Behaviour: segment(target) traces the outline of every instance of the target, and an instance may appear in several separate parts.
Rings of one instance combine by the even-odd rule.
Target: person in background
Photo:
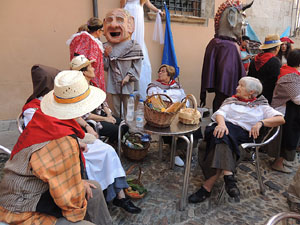
[[[103,24],[101,20],[95,17],[93,17],[88,20],[87,24],[81,25],[78,29],[78,33],[73,34],[70,39],[66,42],[69,46],[70,52],[70,62],[74,56],[79,55],[84,55],[90,59],[94,61],[92,65],[94,67],[96,76],[93,79],[97,87],[98,87],[104,91],[106,91],[104,72],[103,56],[104,50],[102,43],[99,38],[102,36],[103,30]]]
[[[270,127],[275,127],[284,123],[284,119],[282,114],[271,107],[264,96],[256,97],[262,93],[262,84],[258,79],[247,76],[240,79],[235,95],[226,99],[218,111],[213,114],[211,119],[216,123],[205,128],[205,140],[207,141],[205,157],[200,162],[201,167],[206,180],[197,192],[189,196],[189,203],[199,203],[210,197],[212,188],[219,177],[224,174],[225,189],[230,197],[239,197],[240,193],[237,185],[237,181],[234,176],[238,160],[240,159],[241,154],[238,146],[243,143],[247,143],[251,142],[259,136],[260,130],[263,126]]]
[[[92,112],[87,114],[82,117],[85,120],[92,120],[96,122],[97,131],[100,136],[105,136],[109,138],[109,143],[115,145],[118,139],[119,127],[122,120],[118,117],[112,115],[112,112],[109,107],[106,101],[103,103]],[[75,56],[70,63],[71,70],[77,70],[83,72],[84,75],[88,83],[93,86],[96,86],[93,80],[95,76],[94,69],[92,66],[93,61],[88,60],[84,55]],[[122,126],[122,135],[128,131],[128,126]],[[87,125],[87,128],[90,130],[89,125]]]
[[[254,77],[260,80],[263,86],[262,94],[268,101],[271,105],[273,93],[275,86],[277,80],[280,73],[281,64],[279,60],[276,56],[279,50],[282,43],[278,35],[274,34],[266,36],[264,44],[259,47],[263,52],[255,56],[254,60],[251,61],[249,68],[248,76]]]
[[[290,38],[286,37],[284,37],[280,38],[280,39],[282,43],[280,47],[280,49],[277,55],[277,56],[281,62],[282,65],[287,64],[287,58],[289,53],[292,49],[292,45],[290,45],[294,43]]]
[[[136,41],[140,45],[143,52],[144,58],[142,64],[141,70],[140,79],[138,83],[138,92],[141,98],[145,100],[146,99],[146,95],[145,95],[147,87],[147,86],[151,81],[151,65],[147,49],[144,38],[144,11],[143,6],[146,5],[150,10],[160,14],[163,15],[165,13],[155,7],[150,1],[151,0],[120,0],[120,7],[123,8],[129,12],[134,18],[134,23],[135,29],[133,33],[132,34],[131,39]]]
[[[280,74],[274,90],[273,98],[271,106],[285,115],[286,123],[282,126],[281,133],[277,139],[270,146],[270,151],[269,155],[275,157],[275,160],[272,165],[272,168],[277,171],[288,173],[292,173],[292,170],[286,166],[292,167],[292,164],[288,161],[294,161],[297,147],[299,142],[300,136],[300,66],[300,49],[293,49],[289,54],[287,60],[287,64],[283,65],[280,70]]]
[[[41,102],[41,108],[36,111],[32,119],[22,133],[13,149],[10,157],[5,166],[5,173],[0,185],[0,215],[1,221],[11,224],[21,223],[26,224],[47,224],[51,225],[70,224],[99,224],[103,225],[112,223],[100,185],[96,182],[86,180],[83,157],[76,138],[84,138],[84,132],[74,119],[92,110],[103,102],[106,93],[97,88],[89,87],[83,75],[76,71],[62,71],[55,78],[54,89],[44,96]]]
[[[180,84],[176,82],[174,78],[175,74],[175,69],[174,67],[169,65],[164,64],[159,67],[158,74],[158,79],[152,82],[148,85],[147,92],[147,96],[150,96],[154,94],[165,94],[171,98],[173,103],[177,102],[181,102],[186,96],[184,90]],[[194,139],[194,146],[192,147],[196,148],[197,145],[199,140],[202,136],[201,128],[198,129],[198,130],[193,133]],[[180,166],[184,166],[184,162],[179,156],[175,156],[175,165]],[[169,144],[171,143],[171,138],[169,137],[164,137],[164,141]],[[183,149],[186,149],[185,145]]]
[[[248,36],[242,36],[240,47],[241,54],[241,58],[245,69],[246,73],[248,72],[248,67],[249,69],[250,62],[253,57],[250,53],[249,49],[249,45],[250,39]]]

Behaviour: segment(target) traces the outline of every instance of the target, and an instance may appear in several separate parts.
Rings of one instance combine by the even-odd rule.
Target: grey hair
[[[246,77],[241,78],[240,81],[243,81],[245,83],[245,87],[248,92],[253,91],[255,92],[253,94],[252,97],[256,97],[263,92],[262,91],[263,88],[261,83],[260,80],[257,79],[253,77],[246,76]]]

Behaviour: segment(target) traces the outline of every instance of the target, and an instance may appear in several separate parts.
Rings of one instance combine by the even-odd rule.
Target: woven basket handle
[[[160,94],[156,93],[158,94],[153,94],[149,96],[147,96],[147,100],[154,96],[164,96],[168,98],[169,101],[170,99],[170,103],[173,104],[173,101],[172,100],[168,95],[164,94]]]
[[[135,168],[138,167],[139,168],[139,172],[138,179],[136,179],[140,182],[141,181],[142,171],[141,167],[137,164],[132,164],[134,165],[130,166],[128,170],[126,171],[126,175],[130,175]]]
[[[189,94],[188,94],[185,99],[184,101],[187,102],[185,101],[190,100],[190,102],[192,102],[194,110],[195,113],[197,110],[197,102],[195,97],[193,96],[195,95]],[[185,103],[184,108],[186,108],[186,104]]]

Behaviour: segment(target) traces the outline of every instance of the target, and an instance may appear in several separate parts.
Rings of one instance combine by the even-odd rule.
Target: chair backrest
[[[280,222],[284,222],[282,221],[289,219],[293,219],[300,220],[300,214],[292,212],[281,212],[270,218],[266,224],[267,225],[275,225]],[[286,223],[281,223],[284,224]]]
[[[1,145],[0,146],[0,150],[2,150],[6,153],[10,155],[11,153],[11,151],[5,147]]]
[[[24,124],[23,115],[22,111],[18,116],[16,120],[17,120],[18,131],[21,133],[22,133],[24,129]]]

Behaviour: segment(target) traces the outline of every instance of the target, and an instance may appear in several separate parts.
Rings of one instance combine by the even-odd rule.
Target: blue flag
[[[250,39],[251,41],[255,41],[261,43],[261,42],[255,32],[252,28],[250,24],[248,23],[246,27],[246,34]]]
[[[169,12],[165,3],[164,4],[166,16],[165,36],[164,42],[164,46],[163,55],[162,64],[166,64],[174,67],[176,71],[174,78],[178,77],[179,73],[179,68],[177,64],[177,60],[174,46],[171,28],[170,23],[170,16]]]
[[[290,32],[291,28],[292,27],[288,26],[285,31],[281,34],[280,38],[285,37],[289,37],[290,36]]]

